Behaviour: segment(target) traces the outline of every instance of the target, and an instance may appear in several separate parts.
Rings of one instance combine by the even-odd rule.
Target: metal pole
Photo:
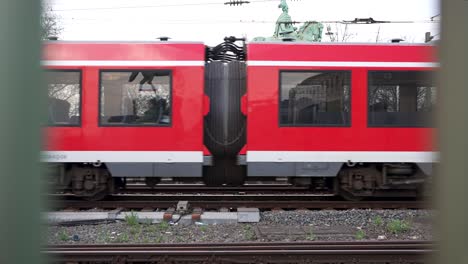
[[[441,251],[437,259],[438,263],[468,263],[468,154],[468,57],[468,0],[441,0],[442,10],[442,28],[440,52],[441,58],[441,70],[439,90],[439,125],[441,158],[440,169],[434,186],[439,188],[437,204],[439,210],[436,214],[440,216],[438,223],[438,236],[441,246]]]
[[[40,80],[40,72],[39,57],[40,52],[39,29],[39,15],[40,1],[34,0],[1,0],[0,5],[0,167],[0,263],[41,263],[40,250],[41,237],[40,232],[40,173],[39,158],[40,136],[39,123],[40,95],[45,90]]]

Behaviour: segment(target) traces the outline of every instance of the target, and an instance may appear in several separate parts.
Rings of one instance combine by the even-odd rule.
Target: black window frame
[[[173,123],[173,102],[174,104],[173,97],[173,69],[148,69],[150,68],[142,69],[141,68],[135,69],[131,69],[125,68],[127,69],[99,69],[99,73],[98,101],[98,126],[101,127],[163,127],[168,128],[172,127]],[[169,94],[171,102],[171,106],[169,112],[170,120],[168,124],[155,124],[157,123],[151,124],[152,123],[144,124],[124,124],[120,123],[114,124],[105,124],[101,123],[101,119],[102,105],[101,101],[102,99],[102,72],[135,72],[137,71],[139,72],[144,71],[152,71],[167,72],[169,75]]]
[[[353,71],[349,69],[335,69],[331,70],[327,69],[328,70],[315,69],[293,70],[285,70],[280,69],[278,76],[279,81],[278,92],[278,124],[280,128],[301,127],[326,127],[347,128],[352,127],[352,79]],[[350,77],[349,82],[349,110],[348,115],[349,123],[340,125],[324,124],[292,124],[288,125],[284,124],[281,124],[281,97],[282,79],[281,77],[282,73],[287,73],[289,72],[295,73],[302,72],[322,72],[320,73],[329,72],[348,72]]]
[[[47,72],[77,72],[79,75],[79,101],[78,110],[79,114],[78,123],[76,124],[51,124],[47,121],[45,126],[48,127],[81,127],[82,125],[83,94],[83,80],[82,78],[83,74],[83,70],[81,69],[58,69],[48,68],[44,71]],[[46,79],[46,81],[48,87],[49,83]],[[48,108],[48,103],[47,106]]]
[[[432,69],[428,70],[424,70],[418,69],[419,70],[397,69],[386,69],[384,70],[368,70],[367,73],[367,127],[370,128],[426,128],[430,129],[432,128],[436,128],[436,126],[435,121],[428,125],[415,125],[411,126],[407,125],[404,126],[400,125],[389,125],[391,124],[383,125],[372,125],[370,122],[370,99],[369,95],[370,89],[370,73],[373,72],[422,72],[429,73],[433,76],[434,72]],[[434,118],[436,117],[434,116],[435,112],[430,111]],[[437,93],[438,88],[436,85],[436,95]]]

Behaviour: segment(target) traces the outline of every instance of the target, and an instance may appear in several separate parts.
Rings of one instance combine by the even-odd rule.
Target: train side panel
[[[411,79],[412,72],[433,72],[437,66],[433,47],[420,45],[372,45],[288,44],[269,44],[256,43],[248,45],[248,124],[246,156],[249,176],[336,176],[343,163],[353,164],[363,162],[392,163],[397,162],[430,163],[436,161],[436,151],[433,143],[434,129],[421,123],[413,126],[411,121],[421,119],[419,114],[404,114],[405,108],[421,107],[419,101],[414,103],[394,102],[401,108],[401,115],[392,113],[387,104],[386,113],[375,110],[380,102],[375,103],[369,108],[372,100],[369,95],[370,76],[382,84],[374,85],[374,93],[385,94],[387,90],[378,90],[389,85],[388,79],[406,76]],[[341,98],[333,94],[331,81],[338,82],[347,89]],[[338,103],[348,100],[347,110],[336,111]],[[401,124],[386,126],[384,120],[397,119]],[[402,101],[407,90],[396,88]],[[425,87],[417,90],[429,93]],[[346,117],[340,116],[338,112],[345,113]]]
[[[114,177],[130,177],[135,176],[157,177],[182,176],[200,177],[202,173],[203,157],[203,127],[204,45],[199,43],[68,43],[57,42],[46,44],[43,65],[51,72],[78,72],[81,76],[81,99],[78,117],[81,121],[73,126],[67,125],[55,124],[46,128],[47,140],[42,154],[45,161],[56,163],[81,163],[106,164]],[[149,74],[151,78],[144,80]],[[128,81],[133,77],[133,82]]]

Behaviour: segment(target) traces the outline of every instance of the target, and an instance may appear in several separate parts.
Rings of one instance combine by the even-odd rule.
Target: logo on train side
[[[65,160],[67,159],[67,155],[62,153],[41,153],[41,160],[44,161],[58,161]]]

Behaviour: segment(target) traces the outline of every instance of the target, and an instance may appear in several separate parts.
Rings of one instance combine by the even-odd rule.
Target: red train
[[[227,38],[225,42],[213,48],[207,47],[202,43],[151,42],[48,42],[45,46],[43,65],[47,68],[48,94],[48,114],[47,141],[44,147],[43,160],[49,163],[54,184],[59,188],[89,199],[97,199],[119,190],[129,178],[144,178],[148,186],[154,187],[161,179],[183,181],[202,179],[208,185],[239,185],[251,180],[269,181],[274,180],[337,193],[349,199],[358,199],[371,196],[418,195],[423,184],[429,180],[437,155],[433,141],[434,131],[431,117],[436,101],[436,88],[432,73],[438,68],[434,47],[428,45],[388,44],[340,44],[280,42],[276,43],[251,43],[238,46],[235,38]]]

